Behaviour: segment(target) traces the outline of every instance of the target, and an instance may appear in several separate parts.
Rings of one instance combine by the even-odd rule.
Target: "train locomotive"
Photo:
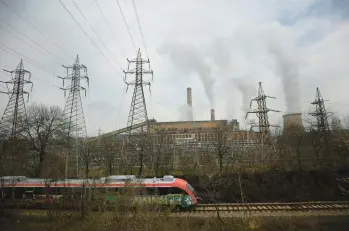
[[[93,201],[97,195],[102,196],[103,203],[106,207],[110,204],[129,193],[128,189],[133,189],[132,197],[134,202],[151,203],[166,207],[170,206],[179,209],[191,209],[195,207],[200,199],[197,195],[193,187],[185,180],[168,175],[161,178],[138,178],[133,175],[111,175],[113,176],[104,177],[97,179],[54,179],[30,178],[23,176],[6,176],[0,177],[0,190],[2,203],[5,207],[18,206],[27,208],[32,207],[38,207],[43,208],[48,206],[57,205],[61,208],[72,208],[81,207],[82,197],[87,201]]]

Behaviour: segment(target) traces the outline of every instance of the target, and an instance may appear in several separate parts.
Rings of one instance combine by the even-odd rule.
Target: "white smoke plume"
[[[180,115],[180,116],[179,120],[182,121],[191,121],[193,118],[193,111],[191,106],[187,104],[182,105],[179,109]]]
[[[206,95],[209,101],[211,108],[215,107],[214,106],[213,91],[213,87],[214,81],[211,75],[211,69],[207,62],[204,59],[201,53],[194,45],[186,43],[181,44],[173,42],[165,42],[162,47],[158,49],[158,54],[168,54],[175,65],[182,70],[189,72],[196,72],[200,77],[202,83],[204,87]]]
[[[236,86],[240,92],[242,96],[242,101],[241,110],[244,114],[243,113],[244,118],[246,114],[250,109],[250,100],[256,96],[256,88],[245,78],[234,78],[233,81]]]
[[[299,73],[299,64],[296,58],[296,54],[290,49],[288,49],[284,46],[279,43],[274,41],[270,44],[269,48],[271,53],[275,56],[277,67],[278,74],[281,75],[284,90],[285,94],[285,98],[287,109],[287,113],[296,113],[301,111],[300,100],[300,96]]]

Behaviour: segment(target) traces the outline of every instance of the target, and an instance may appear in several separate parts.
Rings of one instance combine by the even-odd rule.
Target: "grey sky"
[[[328,105],[332,111],[345,115],[348,109],[347,99],[349,95],[347,90],[349,66],[347,62],[349,54],[349,0],[330,0],[288,0],[281,1],[269,0],[233,0],[201,1],[135,0],[145,39],[154,77],[151,97],[147,89],[146,94],[149,117],[162,121],[180,120],[181,109],[186,102],[186,87],[193,87],[193,108],[194,118],[198,120],[210,119],[210,105],[215,107],[216,119],[231,119],[236,118],[244,125],[245,100],[256,95],[259,80],[263,82],[265,92],[269,95],[276,96],[279,100],[269,100],[268,105],[272,108],[282,110],[280,114],[270,113],[271,123],[279,123],[284,112],[299,110],[304,113],[309,110],[310,102],[315,98],[315,87],[319,86],[324,97],[330,100]],[[132,94],[132,88],[126,93],[120,68],[127,69],[126,57],[133,60],[136,54],[122,19],[115,0],[97,0],[113,30],[117,38],[109,30],[94,0],[74,0],[112,53],[105,49],[78,11],[71,0],[62,0],[97,45],[113,64],[109,63],[94,46],[67,13],[57,0],[2,0],[31,22],[48,36],[43,36],[29,26],[20,18],[0,3],[0,19],[5,20],[56,56],[38,52],[39,47],[9,27],[0,20],[0,43],[5,45],[28,57],[42,67],[48,69],[48,73],[36,67],[23,58],[25,68],[32,72],[34,87],[30,101],[64,106],[64,93],[55,86],[61,86],[61,82],[55,75],[64,75],[64,68],[57,63],[71,65],[75,56],[79,54],[81,63],[87,66],[90,79],[90,87],[87,97],[83,99],[88,135],[95,135],[99,126],[106,132],[125,126]],[[119,0],[136,45],[145,53],[131,0]],[[0,49],[0,67],[13,70],[17,65],[19,58]],[[0,113],[4,110],[8,99],[6,95],[0,95]],[[9,79],[5,72],[0,72],[0,80]],[[68,52],[63,51],[52,43],[52,39]]]

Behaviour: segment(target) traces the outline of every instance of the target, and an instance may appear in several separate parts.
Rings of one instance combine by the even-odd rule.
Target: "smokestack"
[[[189,121],[193,121],[193,117],[192,104],[192,90],[189,86],[187,89],[187,107],[188,119]]]
[[[301,113],[295,113],[291,114],[287,114],[283,115],[284,123],[283,133],[289,133],[304,132],[304,126],[303,126]]]
[[[215,119],[215,113],[214,109],[209,110],[211,111],[211,121],[214,121]]]
[[[187,89],[187,103],[191,108],[192,106],[192,90],[189,86]]]

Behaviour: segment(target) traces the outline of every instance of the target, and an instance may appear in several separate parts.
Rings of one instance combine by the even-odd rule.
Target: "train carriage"
[[[183,209],[189,209],[194,207],[198,202],[198,198],[194,189],[188,182],[182,179],[171,176],[165,176],[161,178],[137,178],[133,175],[117,175],[115,176],[110,176],[97,179],[64,179],[60,180],[35,178],[28,178],[24,176],[12,176],[0,177],[0,188],[2,197],[5,205],[22,204],[26,206],[39,206],[43,207],[48,205],[57,204],[64,207],[68,206],[72,207],[81,201],[82,197],[91,199],[95,199],[96,195],[103,195],[106,204],[116,201],[126,193],[125,189],[133,189],[132,199],[136,203],[153,203],[166,206],[174,206]]]

